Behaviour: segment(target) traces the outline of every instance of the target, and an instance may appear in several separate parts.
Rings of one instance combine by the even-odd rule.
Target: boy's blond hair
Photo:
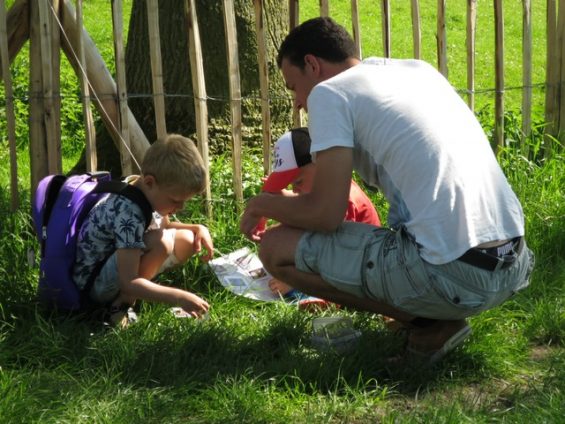
[[[205,189],[206,179],[206,175],[204,162],[193,141],[187,138],[177,134],[169,134],[163,140],[159,140],[155,142],[150,146],[145,155],[141,165],[141,173],[144,175],[152,175],[160,187],[168,189],[173,189],[194,195],[200,193]]]

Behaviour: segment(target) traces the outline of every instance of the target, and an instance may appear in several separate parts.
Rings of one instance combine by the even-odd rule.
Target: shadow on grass
[[[420,369],[407,366],[390,366],[386,359],[402,351],[403,340],[380,327],[376,316],[358,315],[362,336],[356,350],[344,355],[317,351],[309,345],[311,315],[286,307],[266,305],[256,306],[233,300],[206,321],[174,318],[167,309],[160,307],[145,307],[138,322],[126,330],[103,329],[99,322],[85,320],[78,316],[68,317],[50,315],[30,306],[1,330],[3,348],[0,356],[4,369],[44,372],[63,370],[70,374],[88,372],[89,378],[100,378],[139,388],[176,387],[190,386],[193,390],[202,390],[217,383],[244,377],[283,389],[300,385],[302,393],[333,393],[344,385],[362,390],[373,390],[376,384],[402,394],[411,395],[423,389],[431,390],[451,379],[476,381],[482,377],[476,371],[483,368],[480,356],[470,356],[463,350],[456,351],[442,363],[430,369]]]

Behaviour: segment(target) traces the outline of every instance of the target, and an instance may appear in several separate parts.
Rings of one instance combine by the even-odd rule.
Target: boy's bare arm
[[[118,271],[120,282],[121,297],[133,303],[138,299],[149,301],[164,303],[173,306],[180,306],[187,312],[197,317],[207,312],[209,308],[209,304],[205,300],[194,294],[181,289],[159,285],[142,276],[138,275],[139,265],[142,251],[139,249],[117,249],[117,255]]]
[[[164,303],[173,306],[179,306],[185,311],[196,317],[200,317],[209,310],[209,305],[206,301],[195,294],[181,289],[160,285],[144,278],[140,277],[130,281],[127,285],[127,293],[138,299],[149,301]]]

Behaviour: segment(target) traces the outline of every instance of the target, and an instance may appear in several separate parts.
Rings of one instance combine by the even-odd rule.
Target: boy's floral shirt
[[[143,238],[145,230],[145,220],[141,208],[126,197],[114,194],[109,194],[100,200],[90,211],[81,227],[78,238],[76,258],[73,269],[73,279],[79,288],[83,288],[98,264],[102,262],[118,249],[126,248],[145,249]]]

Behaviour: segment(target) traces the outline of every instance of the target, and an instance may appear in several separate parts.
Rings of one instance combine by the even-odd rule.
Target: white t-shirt
[[[388,221],[391,227],[405,226],[421,246],[421,257],[432,264],[447,263],[457,258],[470,248],[489,241],[509,239],[524,234],[523,212],[520,204],[502,172],[484,132],[475,116],[449,83],[435,68],[423,61],[371,58],[315,86],[308,98],[308,125],[312,140],[311,153],[337,146],[354,148],[354,167],[366,183],[380,188],[390,204]]]

